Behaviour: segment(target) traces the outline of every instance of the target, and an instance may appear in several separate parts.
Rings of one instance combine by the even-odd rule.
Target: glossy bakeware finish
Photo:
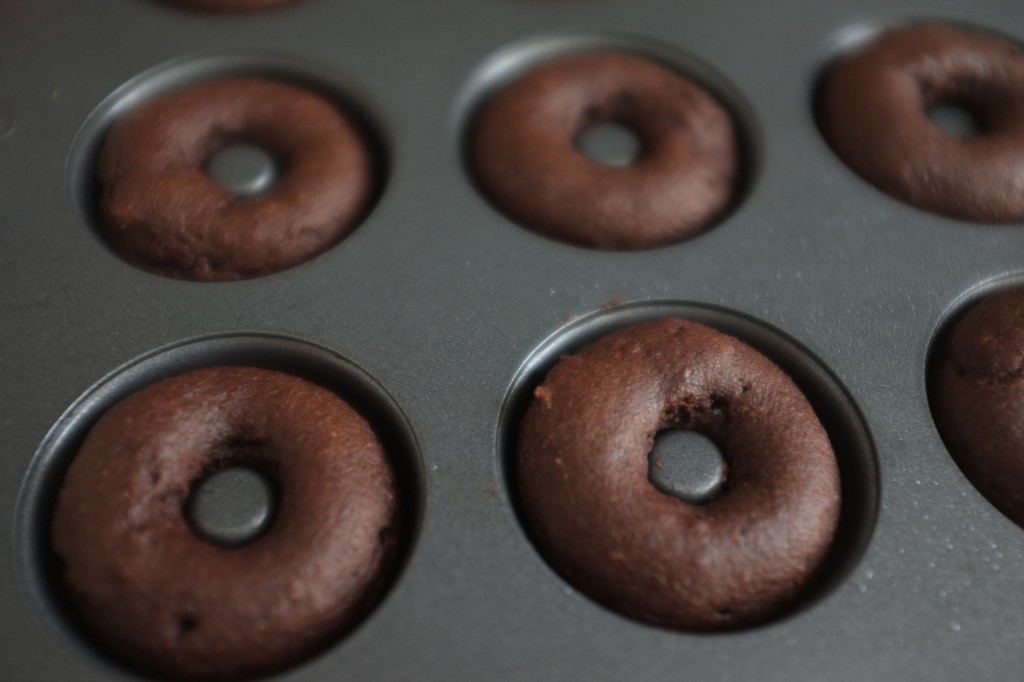
[[[948,455],[931,419],[925,382],[930,344],[948,316],[965,300],[1024,273],[1024,225],[971,224],[914,210],[871,187],[836,158],[814,124],[813,91],[823,69],[845,49],[880,27],[920,19],[965,23],[1024,41],[1024,4],[1007,0],[942,0],[928,5],[836,0],[733,4],[701,0],[446,0],[395,2],[307,0],[264,13],[209,16],[150,0],[9,0],[0,4],[0,415],[0,654],[6,680],[140,680],[96,651],[68,614],[44,540],[49,508],[62,470],[89,423],[117,397],[167,374],[216,363],[257,364],[312,377],[352,399],[388,441],[412,508],[404,568],[378,608],[345,640],[272,680],[629,679],[1013,679],[1024,661],[1024,532],[978,494]],[[695,635],[645,626],[613,613],[573,590],[538,554],[519,521],[508,462],[525,396],[559,354],[620,325],[668,314],[687,316],[740,336],[783,366],[811,398],[839,452],[845,499],[840,535],[825,581],[793,612],[765,625],[731,633]],[[152,94],[218,75],[264,75],[315,88],[352,110],[372,139],[385,172],[379,199],[363,223],[340,244],[305,264],[270,276],[227,284],[182,282],[152,275],[119,260],[94,227],[92,162],[103,133],[116,116]],[[554,242],[514,224],[486,201],[465,169],[465,133],[480,98],[527,66],[567,51],[598,48],[634,51],[681,70],[718,96],[742,130],[746,176],[734,209],[707,232],[687,242],[634,254],[606,252]]]

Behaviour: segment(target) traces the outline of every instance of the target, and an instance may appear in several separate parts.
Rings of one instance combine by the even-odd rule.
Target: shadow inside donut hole
[[[573,138],[573,145],[578,151],[597,163],[619,167],[630,166],[643,157],[647,150],[647,145],[641,134],[626,123],[612,120],[589,123]]]
[[[727,488],[727,464],[720,448],[713,440],[698,431],[682,428],[666,428],[656,433],[652,449],[648,456],[648,478],[652,485],[664,494],[671,495],[689,504],[700,505],[707,504],[723,494]]]
[[[285,167],[284,159],[280,154],[256,141],[239,140],[218,145],[217,151],[210,155],[202,165],[208,177],[224,189],[239,198],[250,198],[264,195],[272,191],[276,185]]]
[[[964,139],[973,137],[983,134],[985,130],[983,119],[969,104],[950,100],[942,100],[925,107],[925,114],[930,121],[950,135],[957,138]]]
[[[739,313],[704,304],[674,301],[633,302],[581,316],[550,336],[527,359],[516,374],[505,397],[498,426],[497,441],[498,462],[507,499],[527,537],[539,552],[521,507],[516,486],[516,457],[519,425],[533,398],[533,393],[562,356],[572,354],[616,330],[673,316],[699,323],[740,339],[778,365],[804,394],[829,436],[839,467],[842,502],[837,530],[826,558],[799,597],[768,620],[748,627],[756,627],[795,615],[825,598],[848,577],[860,560],[870,540],[877,515],[880,485],[874,443],[856,404],[832,373],[797,341],[755,319]],[[697,464],[683,462],[664,475],[649,468],[649,478],[658,489],[692,504],[705,504],[728,491],[727,464],[713,441],[701,434],[671,428],[659,432],[648,463],[664,456],[664,450],[678,454],[680,442],[667,448],[661,439],[679,439],[689,452],[685,457],[703,460]],[[558,567],[548,563],[557,574]]]
[[[193,481],[183,507],[183,512],[191,530],[198,537],[217,546],[225,548],[243,547],[254,542],[264,535],[274,524],[281,495],[280,477],[260,451],[265,447],[262,443],[255,444],[232,442],[227,445],[228,452],[216,454],[212,463]]]
[[[357,623],[310,659],[331,650],[372,617],[396,583],[409,560],[423,519],[424,479],[418,443],[402,411],[382,386],[357,366],[325,348],[292,338],[266,334],[224,334],[185,341],[144,355],[109,374],[90,388],[66,411],[41,444],[22,483],[17,502],[15,537],[16,568],[21,582],[38,613],[59,639],[97,667],[141,673],[123,664],[90,634],[63,585],[64,564],[50,546],[50,527],[64,476],[90,429],[105,412],[126,397],[165,378],[208,367],[237,366],[261,368],[289,374],[329,390],[343,398],[370,424],[393,468],[400,506],[396,526],[397,554],[375,600],[367,605]],[[273,524],[277,499],[275,471],[262,466],[257,443],[227,443],[222,462],[213,465],[194,481],[189,503],[209,479],[219,473],[250,469],[257,479],[241,487],[228,483],[226,494],[204,516],[214,533],[228,525],[228,538],[199,537],[224,547],[237,547],[254,541]],[[189,509],[181,510],[196,531]],[[230,520],[241,512],[241,520]]]
[[[309,259],[315,258],[336,247],[366,222],[382,196],[390,173],[390,143],[382,114],[357,84],[330,70],[310,62],[278,54],[213,51],[196,55],[186,55],[155,66],[133,77],[109,94],[87,117],[71,145],[66,164],[66,182],[72,206],[79,218],[103,244],[124,261],[147,272],[151,269],[122,257],[102,229],[99,206],[101,189],[97,175],[97,166],[104,142],[117,121],[147,103],[169,94],[212,81],[239,78],[251,78],[277,82],[306,90],[324,99],[343,113],[364,145],[371,161],[370,192],[360,213],[352,220],[353,225],[338,242],[329,245]],[[240,199],[256,198],[270,193],[288,168],[288,159],[257,136],[244,137],[220,135],[207,158],[199,164],[213,181]],[[253,277],[274,274],[267,272]]]
[[[712,65],[669,44],[642,37],[613,32],[574,33],[568,32],[533,36],[504,47],[487,56],[473,72],[457,97],[453,114],[459,154],[464,173],[480,197],[495,211],[524,228],[549,239],[581,248],[596,248],[604,250],[649,250],[689,241],[723,224],[742,206],[755,184],[761,167],[763,135],[753,108],[739,89]],[[685,78],[708,94],[726,113],[732,125],[737,161],[734,185],[727,206],[704,224],[670,243],[637,247],[598,247],[580,241],[564,239],[519,220],[484,187],[475,167],[473,150],[480,114],[499,91],[538,68],[562,58],[587,53],[617,53],[643,58]],[[636,126],[618,115],[592,109],[587,112],[568,145],[595,163],[621,168],[635,164],[651,151],[650,143]],[[627,108],[646,109],[642,103]]]

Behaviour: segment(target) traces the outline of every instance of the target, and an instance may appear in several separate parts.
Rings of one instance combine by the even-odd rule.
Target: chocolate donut
[[[929,386],[929,398],[936,425],[949,452],[972,484],[995,506],[1018,525],[1024,526],[1024,438],[1021,417],[1024,412],[1024,288],[1016,287],[990,295],[969,309],[941,338],[932,355]]]
[[[832,543],[840,511],[839,469],[827,435],[801,391],[769,360],[736,339],[696,323],[672,318],[621,329],[560,360],[536,391],[522,421],[518,439],[516,477],[521,510],[530,533],[543,555],[569,582],[604,605],[637,620],[675,629],[712,630],[745,627],[777,615],[798,597],[816,573]],[[648,457],[658,431],[677,428],[697,430],[717,443],[727,466],[723,488],[707,504],[694,505],[658,490],[648,478]]]
[[[817,103],[820,130],[834,151],[848,166],[878,188],[919,208],[956,218],[975,221],[1007,222],[1024,220],[1024,54],[1015,46],[986,34],[932,23],[891,29],[841,61],[826,74]],[[964,108],[977,120],[980,133],[963,139],[950,135],[927,117],[929,107],[946,103]]]
[[[168,3],[188,8],[214,13],[236,13],[266,10],[298,2],[300,0],[162,0]]]
[[[145,103],[116,123],[104,143],[98,165],[100,223],[109,242],[125,258],[143,268],[167,276],[197,280],[220,281],[265,275],[299,264],[327,250],[353,229],[369,208],[375,189],[372,155],[354,127],[336,106],[304,89],[277,82],[255,79],[224,79],[196,85]],[[218,151],[241,141],[264,148],[275,156],[284,170],[275,185],[264,195],[245,198],[235,196],[215,183],[206,173],[206,165]]]
[[[731,117],[712,96],[684,77],[642,57],[621,53],[587,53],[566,56],[539,67],[499,91],[483,106],[473,129],[470,150],[472,168],[481,187],[499,208],[526,227],[558,239],[604,249],[646,249],[690,238],[709,226],[727,210],[736,190],[740,165]],[[575,148],[577,137],[595,124],[617,123],[631,129],[641,140],[644,150],[633,164],[621,168],[593,161]]]
[[[148,673],[180,679],[236,679],[268,674],[312,655],[351,629],[371,608],[386,586],[395,564],[398,501],[391,466],[370,426],[341,397],[292,376],[261,369],[223,367],[193,371],[155,383],[113,406],[93,426],[64,478],[51,526],[52,548],[64,564],[64,581],[72,601],[87,628],[112,655]],[[248,545],[227,549],[196,536],[183,512],[194,486],[207,474],[230,465],[244,465],[266,473],[281,489],[277,512],[268,530]]]

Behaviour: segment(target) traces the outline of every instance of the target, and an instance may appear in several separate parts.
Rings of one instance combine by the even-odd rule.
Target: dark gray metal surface
[[[242,144],[234,144],[215,154],[208,164],[206,171],[214,181],[233,194],[240,197],[255,197],[270,191],[274,185],[278,174],[277,163],[269,152],[256,145]]]
[[[276,512],[278,492],[273,479],[252,468],[235,466],[216,471],[195,483],[185,511],[186,517],[194,532],[210,542],[225,547],[243,546],[256,540],[271,526]]]
[[[136,680],[81,643],[35,577],[39,500],[53,480],[33,474],[62,458],[41,445],[70,442],[92,408],[139,380],[218,358],[292,367],[299,373],[340,372],[331,383],[362,396],[401,449],[419,529],[404,570],[385,600],[354,634],[308,663],[274,678],[284,680],[619,679],[1013,679],[1024,664],[1024,531],[997,512],[963,477],[942,446],[927,408],[924,371],[930,340],[954,304],[983,285],[1024,272],[1024,229],[962,223],[914,210],[869,187],[833,156],[814,126],[810,99],[819,70],[864,27],[924,17],[969,22],[1024,40],[1024,3],[996,0],[917,2],[815,0],[733,4],[705,0],[441,0],[388,3],[312,0],[263,15],[216,17],[179,11],[148,0],[4,0],[0,5],[0,369],[3,380],[0,444],[0,652],[5,680]],[[609,612],[572,589],[533,551],[506,489],[504,454],[518,394],[512,384],[543,363],[534,352],[567,323],[616,301],[651,302],[737,324],[792,357],[825,401],[853,462],[854,514],[834,581],[794,614],[759,628],[723,635],[694,635],[645,627]],[[92,113],[120,86],[167,62],[134,93],[198,73],[268,70],[340,90],[377,128],[389,161],[386,185],[375,211],[345,242],[310,262],[274,276],[232,284],[196,284],[149,275],[120,261],[86,221],[90,139],[73,142]],[[638,49],[682,66],[718,92],[746,127],[753,173],[741,205],[715,229],[689,242],[642,253],[607,253],[556,243],[518,227],[492,208],[464,172],[461,143],[477,96],[525,62],[580,44]],[[601,315],[578,322],[543,348],[603,324]],[[115,107],[90,119],[86,139],[120,110]],[[607,313],[624,319],[651,314],[657,305]],[[89,388],[122,366],[130,368],[91,392]],[[875,453],[864,444],[857,417],[862,417]]]

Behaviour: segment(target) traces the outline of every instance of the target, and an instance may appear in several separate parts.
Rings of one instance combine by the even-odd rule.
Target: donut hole
[[[701,505],[711,502],[725,488],[727,469],[727,464],[716,442],[698,431],[680,428],[663,429],[656,434],[652,449],[648,456],[648,480],[662,493],[670,495],[690,504]]]
[[[183,615],[178,617],[174,625],[174,636],[179,639],[194,631],[198,626],[198,622],[196,618],[190,615]]]
[[[594,162],[610,166],[623,167],[634,165],[645,153],[645,144],[641,136],[632,128],[626,124],[615,121],[605,121],[587,125],[575,136],[574,145],[579,152]]]
[[[925,114],[930,121],[951,136],[962,139],[978,136],[984,132],[984,126],[980,116],[969,104],[963,102],[950,100],[942,100],[926,106]]]
[[[267,472],[258,467],[245,464],[233,464],[219,467],[205,473],[195,481],[184,507],[185,516],[190,527],[198,537],[220,547],[229,548],[242,547],[259,539],[272,526],[279,503],[280,490],[276,479]]]
[[[205,165],[206,174],[218,185],[238,198],[251,198],[265,195],[274,189],[281,174],[282,160],[269,149],[257,143],[242,141],[228,144],[212,155]]]

